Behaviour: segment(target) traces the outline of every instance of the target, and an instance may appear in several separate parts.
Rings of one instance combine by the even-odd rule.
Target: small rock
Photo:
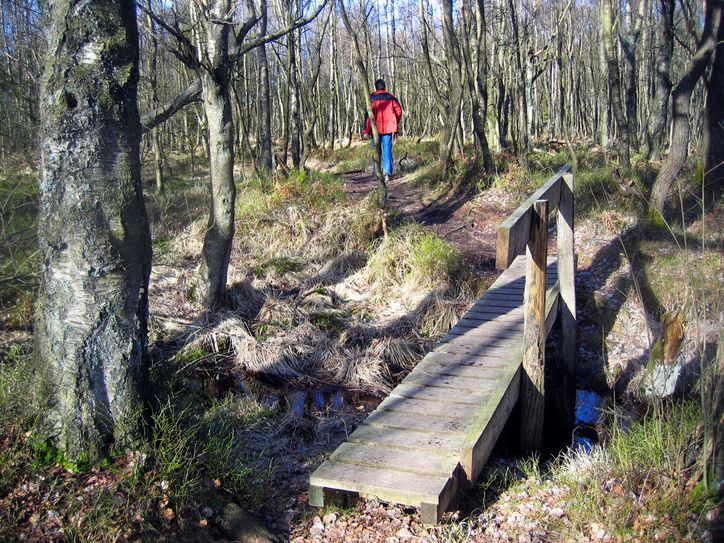
[[[209,518],[213,517],[214,513],[213,509],[207,506],[208,507],[203,507],[200,512],[202,517],[206,519],[211,519]]]
[[[323,517],[323,524],[325,525],[329,525],[334,523],[337,519],[337,515],[334,513],[329,513]]]
[[[396,534],[396,535],[400,540],[405,541],[413,537],[412,533],[406,528],[401,528]]]
[[[230,538],[242,543],[270,543],[278,541],[277,537],[273,534],[257,519],[249,513],[242,510],[239,506],[234,503],[226,503],[220,512],[218,520],[219,526]]]
[[[312,526],[309,532],[313,535],[320,535],[325,531],[325,527],[323,523],[320,521],[315,521]],[[319,517],[315,517],[316,520]]]
[[[550,510],[550,514],[558,518],[561,518],[564,514],[563,508],[557,507]]]

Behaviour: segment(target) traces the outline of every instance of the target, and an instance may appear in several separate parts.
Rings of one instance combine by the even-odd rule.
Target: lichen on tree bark
[[[61,0],[50,4],[47,57],[41,91],[42,113],[39,239],[43,259],[42,282],[36,311],[35,350],[38,365],[37,384],[49,406],[46,431],[71,459],[102,454],[115,441],[126,441],[135,435],[133,423],[143,406],[146,368],[147,326],[147,293],[150,268],[150,236],[141,187],[139,148],[140,122],[137,106],[138,61],[138,33],[133,0]]]

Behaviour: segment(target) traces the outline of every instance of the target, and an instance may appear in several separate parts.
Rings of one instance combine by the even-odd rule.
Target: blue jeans
[[[391,175],[394,169],[394,165],[392,152],[393,134],[380,134],[381,144],[381,151],[382,155],[381,158],[383,175]],[[372,139],[372,146],[375,145],[374,139]]]

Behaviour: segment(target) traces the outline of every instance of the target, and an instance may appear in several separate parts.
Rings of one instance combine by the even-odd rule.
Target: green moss
[[[254,268],[254,271],[257,276],[263,276],[268,270],[272,270],[276,273],[282,275],[289,273],[300,271],[303,267],[302,262],[298,259],[290,257],[278,257],[267,260]]]
[[[334,333],[339,334],[346,328],[346,320],[349,316],[349,312],[338,310],[327,310],[325,311],[314,311],[309,314],[309,321],[316,327],[321,330]]]
[[[178,365],[183,366],[196,362],[200,361],[207,358],[213,354],[211,353],[201,347],[196,347],[189,350],[182,350],[173,358]]]

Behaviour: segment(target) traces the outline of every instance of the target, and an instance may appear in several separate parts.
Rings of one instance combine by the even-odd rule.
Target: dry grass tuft
[[[447,333],[476,301],[477,296],[467,283],[461,283],[456,293],[434,289],[417,308],[419,330],[428,337],[435,337]]]
[[[262,342],[250,336],[242,340],[232,341],[236,362],[239,368],[254,373],[297,379],[314,376],[324,360],[326,353],[331,347],[331,343],[325,334],[321,333],[307,322],[291,330],[284,330]]]
[[[336,382],[342,383],[352,388],[362,389],[378,393],[389,393],[393,386],[389,370],[385,362],[370,349],[364,349],[356,347],[348,348],[337,347],[329,351],[325,361],[325,366]]]

